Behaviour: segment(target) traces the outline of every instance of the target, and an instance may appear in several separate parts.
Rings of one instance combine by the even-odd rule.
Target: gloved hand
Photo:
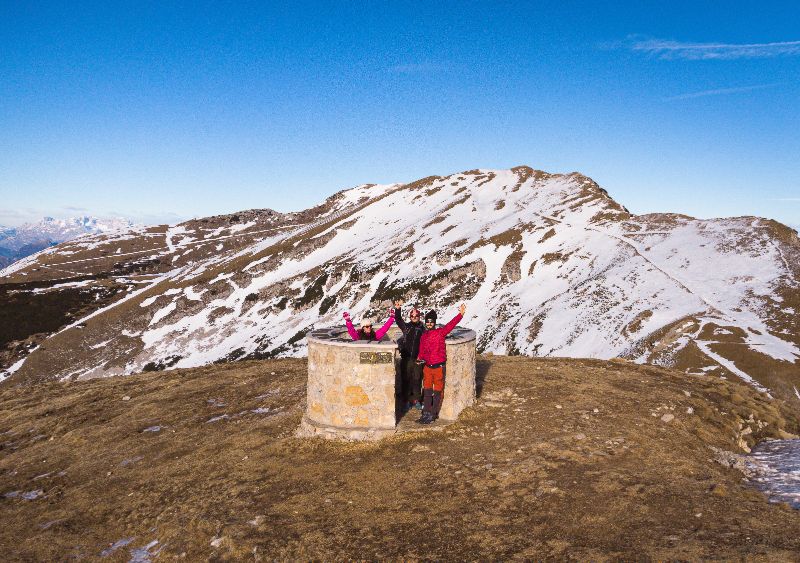
[[[344,319],[349,320],[350,320],[350,316],[348,312],[344,312],[343,315]]]

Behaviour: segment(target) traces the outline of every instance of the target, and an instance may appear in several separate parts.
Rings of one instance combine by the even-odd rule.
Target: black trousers
[[[423,369],[423,365],[416,362],[413,358],[407,357],[402,357],[400,364],[401,385],[400,394],[401,400],[405,402],[420,402],[422,398],[421,390]]]

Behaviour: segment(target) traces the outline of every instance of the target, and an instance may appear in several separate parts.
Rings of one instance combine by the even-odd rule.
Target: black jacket
[[[404,335],[398,341],[398,347],[403,358],[411,358],[416,360],[418,356],[420,340],[424,330],[424,325],[421,321],[413,322],[406,322],[402,319],[402,315],[400,309],[395,309],[395,321]]]

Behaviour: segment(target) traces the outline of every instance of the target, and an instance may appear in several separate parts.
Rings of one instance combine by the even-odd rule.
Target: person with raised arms
[[[395,314],[393,309],[390,309],[388,318],[384,325],[376,331],[373,330],[373,321],[369,318],[362,319],[361,324],[361,328],[358,330],[355,329],[348,311],[343,313],[348,333],[353,340],[380,341],[395,320],[394,316]]]
[[[417,422],[421,424],[430,424],[438,418],[442,403],[445,383],[446,347],[446,337],[456,326],[463,317],[467,307],[463,303],[459,306],[457,315],[443,327],[435,328],[437,317],[436,310],[431,310],[425,316],[425,332],[422,334],[417,362],[424,364],[423,371],[423,414]]]
[[[420,319],[421,313],[415,306],[409,313],[410,321],[406,323],[402,317],[401,308],[403,304],[403,300],[395,300],[394,318],[403,335],[398,341],[398,347],[401,356],[400,365],[400,398],[405,410],[422,408],[422,399],[421,388],[423,368],[417,361],[421,337],[425,329]]]

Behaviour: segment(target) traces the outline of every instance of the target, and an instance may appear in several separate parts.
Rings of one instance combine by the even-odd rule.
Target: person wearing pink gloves
[[[355,329],[348,312],[343,313],[348,332],[353,340],[380,341],[386,333],[395,320],[394,315],[394,310],[390,309],[388,318],[384,325],[376,331],[373,330],[372,323],[372,319],[367,318],[361,320],[361,328],[358,330]]]

